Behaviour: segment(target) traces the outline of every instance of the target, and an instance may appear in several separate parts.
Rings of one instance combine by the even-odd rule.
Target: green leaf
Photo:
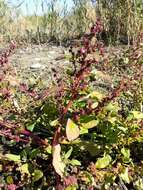
[[[30,158],[32,159],[36,157],[37,157],[37,156],[40,152],[40,150],[38,149],[33,149],[30,153]]]
[[[82,126],[84,128],[89,129],[97,126],[99,122],[98,120],[93,120],[86,123],[83,123]]]
[[[118,126],[118,129],[125,133],[128,129],[124,127],[120,126]]]
[[[76,166],[81,166],[81,162],[75,159],[73,159],[70,161],[71,165]]]
[[[108,121],[112,124],[114,124],[117,120],[117,118],[115,117],[108,117]]]
[[[129,112],[132,114],[134,119],[143,119],[143,113],[142,113],[138,111],[131,111],[133,112]]]
[[[70,157],[73,150],[73,147],[70,147],[70,148],[66,154],[65,154],[64,158],[67,159]]]
[[[71,141],[72,141],[79,137],[80,131],[78,126],[70,119],[68,119],[66,127],[66,135],[68,140]]]
[[[100,169],[105,168],[109,165],[112,159],[110,155],[106,155],[102,158],[98,158],[98,159],[95,165],[96,167],[96,168]]]
[[[3,167],[0,163],[0,172],[4,171],[3,170]]]
[[[30,131],[33,132],[33,131],[35,127],[35,123],[30,125],[29,124],[26,128]]]
[[[143,179],[142,178],[138,178],[134,183],[134,186],[136,190],[140,190],[143,189]]]
[[[40,170],[36,169],[35,171],[34,169],[33,178],[34,183],[35,182],[42,178],[43,176],[43,172]]]
[[[92,121],[90,120],[95,120],[95,116],[93,115],[84,115],[80,117],[80,122],[82,123],[86,123]]]
[[[88,129],[84,128],[85,127],[80,127],[80,135],[85,134],[87,134],[88,133]]]
[[[94,92],[90,93],[90,97],[93,98],[97,98],[98,100],[102,100],[105,96],[105,95],[97,91],[92,91]]]
[[[122,148],[121,150],[121,154],[122,153],[124,157],[129,159],[130,157],[130,150],[126,148]]]
[[[27,164],[23,164],[20,169],[21,173],[26,174],[28,174],[29,177],[30,174],[28,168],[28,164],[26,163]]]
[[[90,99],[88,98],[93,98],[94,100],[94,97],[97,101],[101,101],[105,96],[104,94],[99,92],[100,91],[94,91],[89,94],[81,98],[79,101],[84,101]]]
[[[77,190],[76,186],[69,186],[64,189],[65,190]]]
[[[121,174],[119,175],[122,179],[124,182],[129,184],[130,182],[130,181],[128,173],[128,168],[125,168]]]
[[[96,156],[97,155],[102,151],[101,146],[89,141],[81,141],[77,143],[77,144],[81,150],[88,151],[89,152],[91,156]]]
[[[8,176],[6,179],[7,183],[9,184],[13,184],[14,182],[12,176]]]
[[[10,160],[16,162],[21,162],[20,157],[20,155],[10,154],[5,154],[5,157]]]
[[[54,127],[58,125],[59,123],[58,119],[51,121],[50,124],[53,128]]]
[[[118,112],[120,108],[119,109],[118,103],[109,103],[105,108],[106,111],[114,112],[117,113]]]
[[[45,151],[50,154],[52,153],[52,146],[50,144],[49,146],[45,148]]]

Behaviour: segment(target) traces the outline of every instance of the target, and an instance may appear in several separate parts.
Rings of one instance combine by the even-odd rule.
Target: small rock
[[[52,50],[48,52],[50,53],[48,54],[54,55],[58,53],[53,50]]]
[[[65,59],[65,57],[66,56],[62,55],[55,58],[56,61]]]
[[[41,59],[37,57],[36,59],[35,57],[35,61],[41,61]]]
[[[26,52],[24,50],[20,50],[19,52],[20,54],[24,54]]]
[[[38,70],[36,69],[40,70],[38,69],[44,69],[45,67],[46,66],[39,64],[41,63],[34,63],[36,64],[32,64],[30,67],[30,69]]]

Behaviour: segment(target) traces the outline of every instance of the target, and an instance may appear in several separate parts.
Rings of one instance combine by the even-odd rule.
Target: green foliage
[[[106,168],[110,163],[112,159],[110,156],[111,155],[106,155],[102,158],[98,158],[98,159],[95,165],[97,169],[99,169]]]
[[[20,155],[8,154],[6,154],[5,157],[10,160],[16,162],[20,162]]]
[[[78,138],[79,134],[79,129],[77,125],[70,119],[68,119],[66,127],[66,135],[68,140],[71,141],[76,140],[74,139]]]
[[[33,177],[33,182],[37,181],[43,177],[43,172],[40,170],[34,170]]]
[[[126,63],[130,69],[128,81],[125,77],[126,69],[120,76],[121,84],[115,78],[115,86],[112,92],[103,92],[100,88],[96,88],[91,78],[98,73],[98,77],[105,74],[101,71],[97,72],[97,68],[99,68],[99,63],[86,68],[92,59],[87,60],[84,49],[80,49],[77,53],[74,60],[77,64],[81,65],[81,69],[77,67],[76,75],[71,68],[70,76],[67,74],[64,85],[58,81],[58,86],[54,86],[55,90],[54,94],[50,93],[44,98],[42,98],[41,90],[41,86],[31,87],[22,85],[22,92],[19,85],[14,86],[6,80],[11,73],[3,63],[4,56],[2,56],[1,66],[4,76],[1,80],[0,87],[0,100],[1,108],[0,125],[1,129],[0,132],[1,150],[0,161],[1,183],[4,189],[9,188],[10,185],[20,186],[25,189],[46,189],[50,188],[57,189],[61,186],[67,190],[86,189],[90,188],[107,189],[115,189],[114,187],[120,188],[120,186],[133,186],[137,189],[141,189],[143,185],[142,176],[142,163],[143,157],[142,150],[143,132],[142,127],[143,113],[141,105],[143,101],[142,76],[140,78],[140,62],[143,57],[136,59],[132,58],[141,47],[137,45],[137,48],[129,50],[126,54]],[[109,54],[109,62],[111,62],[111,70],[109,74],[115,76],[120,72],[119,60],[110,59]],[[120,54],[122,59],[120,61],[124,59],[124,54]],[[40,91],[36,92],[36,96],[34,93],[38,87]],[[136,73],[135,78],[132,69]],[[133,106],[127,104],[133,102]],[[113,65],[115,61],[118,65]],[[78,57],[80,51],[82,54]]]

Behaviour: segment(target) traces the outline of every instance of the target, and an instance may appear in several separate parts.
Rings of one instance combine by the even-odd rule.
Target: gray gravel
[[[14,67],[21,81],[21,82],[32,83],[32,84],[39,79],[45,87],[51,85],[54,80],[52,69],[52,68],[56,69],[57,74],[58,74],[63,77],[65,70],[65,68],[67,68],[72,65],[71,64],[67,58],[69,54],[68,49],[68,48],[63,47],[59,47],[51,45],[41,45],[43,46],[35,45],[29,45],[29,46],[17,49],[14,54],[10,57],[10,61],[11,63]],[[103,79],[95,81],[96,88],[102,85],[102,89],[106,88],[107,87],[112,89],[112,84],[108,81],[110,80],[104,81],[100,81]],[[106,51],[106,56],[113,49],[111,48],[107,48]],[[114,53],[116,49],[114,47]],[[106,76],[103,78],[107,78]]]
[[[70,63],[66,57],[69,54],[67,49],[63,47],[51,46],[45,46],[47,45],[42,46],[38,46],[34,45],[35,46],[30,46],[25,48],[21,48],[16,50],[14,55],[11,56],[10,59],[11,64],[13,65],[18,75],[22,81],[23,82],[28,81],[32,78],[36,80],[40,78],[41,79],[46,83],[48,82],[47,86],[48,84],[52,82],[53,78],[52,79],[53,76],[51,71],[52,67],[56,69],[57,73],[63,74],[64,70],[63,68],[68,67],[69,67]]]

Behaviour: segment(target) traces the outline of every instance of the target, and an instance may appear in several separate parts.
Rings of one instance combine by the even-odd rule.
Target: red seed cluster
[[[98,63],[98,61],[93,58],[87,58],[88,55],[95,51],[95,49],[100,50],[103,55],[103,45],[96,42],[94,44],[90,43],[92,42],[92,38],[96,37],[96,35],[102,31],[102,25],[100,21],[98,19],[96,23],[93,27],[92,27],[89,34],[85,34],[83,38],[83,43],[82,41],[83,46],[79,48],[80,49],[76,51],[78,52],[74,52],[74,48],[71,46],[69,50],[70,53],[72,58],[71,61],[73,65],[74,69],[72,76],[71,82],[69,88],[67,92],[69,94],[70,98],[69,102],[65,105],[64,106],[60,106],[60,115],[61,113],[60,122],[63,123],[64,123],[64,121],[69,109],[73,104],[76,99],[79,98],[80,91],[86,89],[87,85],[88,87],[89,81],[87,80],[87,76],[89,76],[91,70],[91,66],[94,64]],[[55,133],[53,140],[53,146],[55,146],[58,142],[61,135],[61,127],[58,127]],[[60,99],[65,98],[61,96],[66,94],[62,90],[58,93],[59,95],[55,98],[57,99],[57,103],[61,105],[63,102],[60,101],[62,100]],[[53,70],[54,73],[56,73],[56,70]],[[84,110],[81,111],[84,112]]]
[[[14,42],[10,42],[12,43],[10,44],[8,49],[5,50],[0,56],[0,65],[2,66],[8,63],[8,58],[13,50],[16,48],[16,44]]]

